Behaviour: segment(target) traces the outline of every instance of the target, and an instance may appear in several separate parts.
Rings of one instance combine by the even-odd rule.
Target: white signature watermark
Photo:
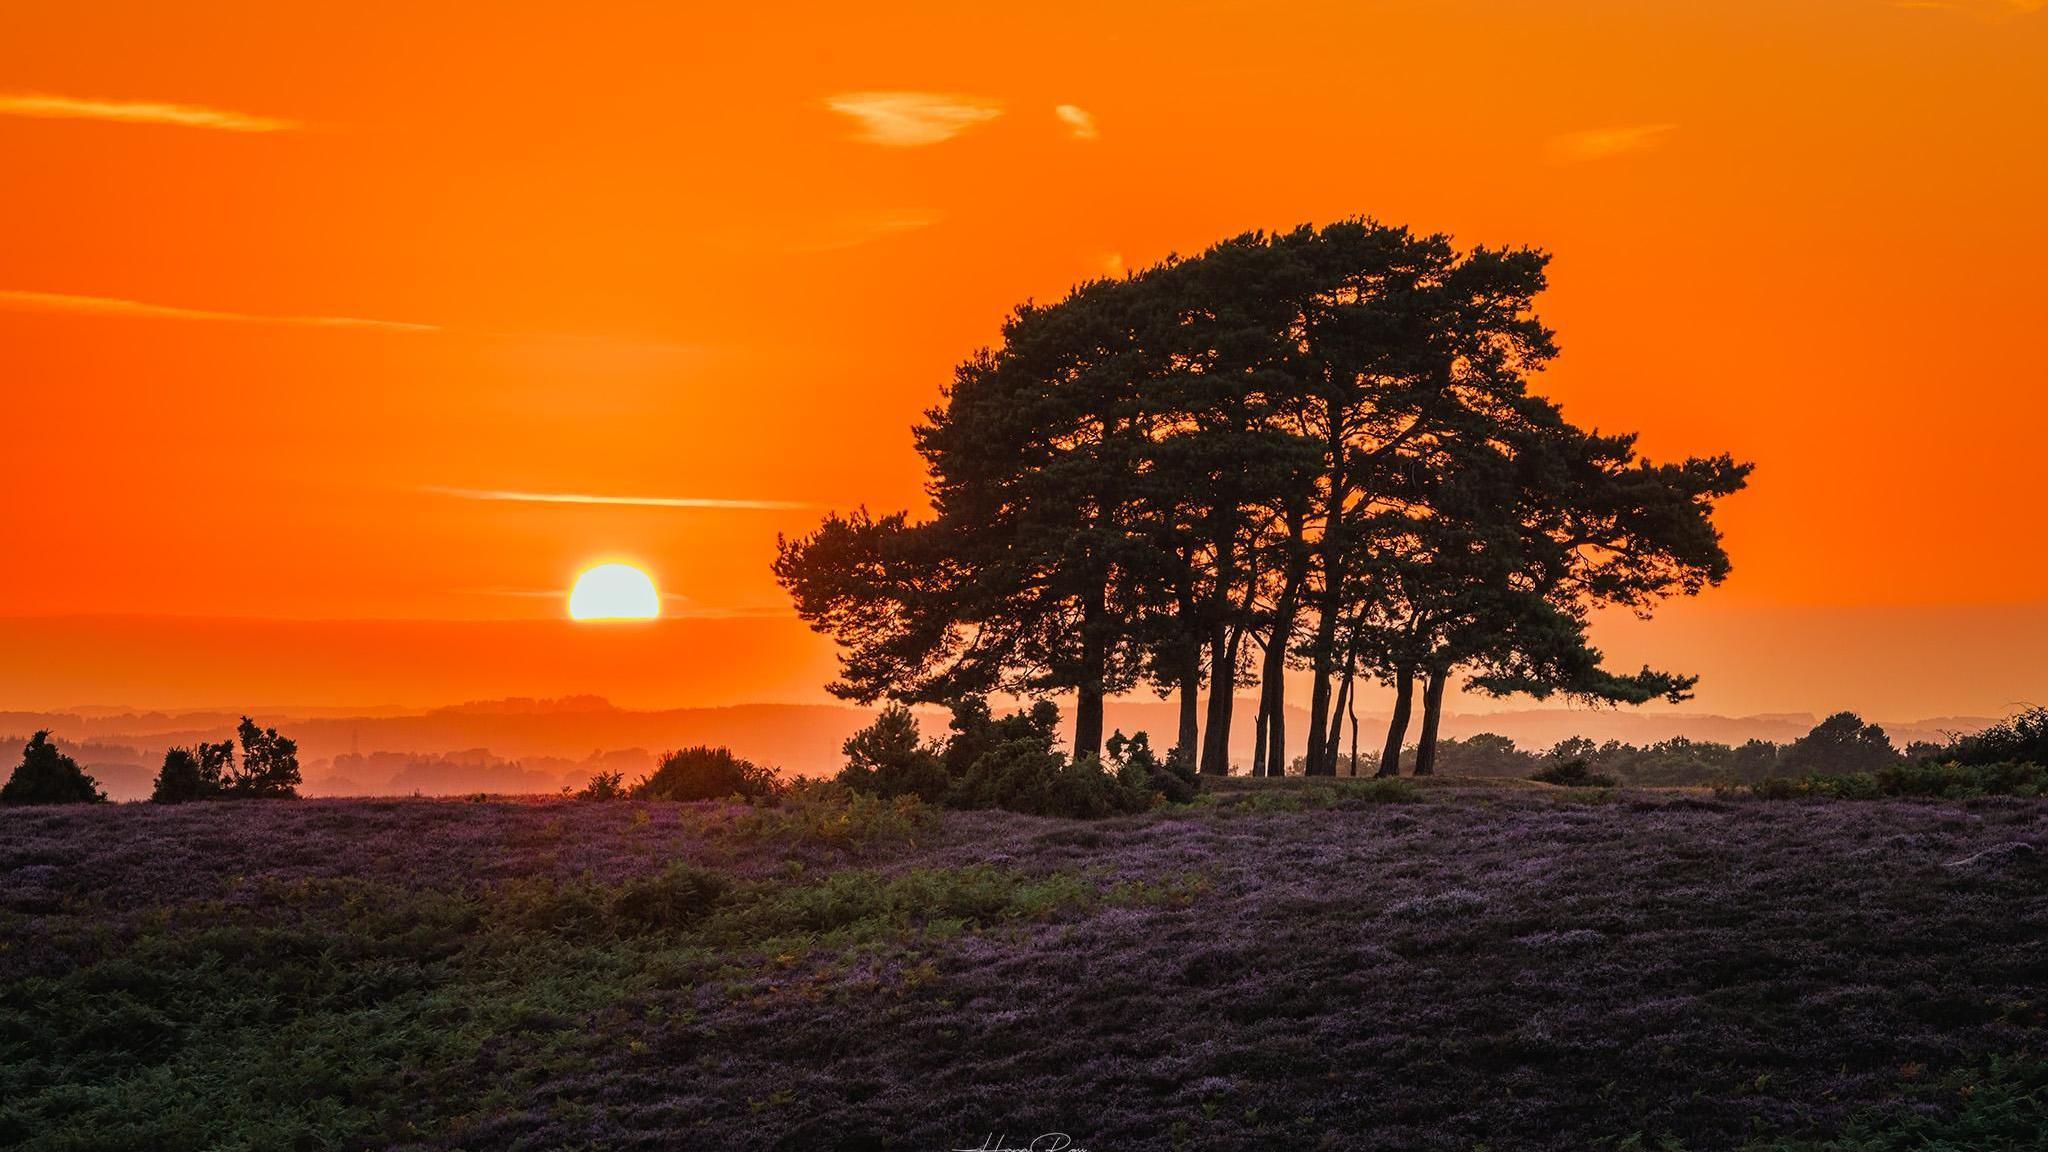
[[[979,1145],[953,1149],[949,1152],[1089,1152],[1086,1148],[1076,1144],[1071,1136],[1064,1133],[1055,1132],[1037,1135],[1027,1144],[1010,1143],[1006,1134],[988,1134]]]

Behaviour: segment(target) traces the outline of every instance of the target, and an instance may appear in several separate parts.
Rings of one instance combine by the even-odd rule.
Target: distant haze
[[[660,751],[696,744],[720,744],[790,774],[828,774],[840,767],[840,743],[872,718],[872,710],[843,705],[750,705],[662,710],[622,709],[598,697],[477,702],[423,711],[384,708],[355,715],[336,709],[255,708],[259,720],[298,740],[308,795],[510,792],[545,792],[583,784],[597,769],[623,771],[630,780],[651,769]],[[144,797],[166,747],[228,738],[240,713],[222,708],[161,713],[97,708],[64,712],[0,712],[1,755],[11,757],[28,732],[48,727],[117,800]],[[1527,750],[1541,750],[1572,734],[1644,744],[1677,736],[1732,744],[1758,738],[1783,743],[1806,733],[1819,718],[1809,713],[1725,716],[1689,711],[1632,712],[1601,709],[1546,709],[1448,715],[1444,734],[1458,738],[1489,731],[1510,737]],[[1175,716],[1170,703],[1124,699],[1109,706],[1108,724],[1129,733],[1148,730],[1161,744],[1169,742]],[[1897,746],[1984,727],[1993,717],[1967,716],[1899,720],[1875,715]],[[1360,748],[1377,750],[1387,716],[1360,711]],[[928,734],[944,733],[946,714],[933,708],[921,714]],[[1252,732],[1240,724],[1236,760],[1249,761]],[[1298,735],[1306,721],[1298,708],[1291,720]]]

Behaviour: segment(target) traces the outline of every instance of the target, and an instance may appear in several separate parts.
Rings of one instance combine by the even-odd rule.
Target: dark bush
[[[848,762],[835,782],[863,795],[883,798],[912,797],[957,808],[994,808],[1039,815],[1087,818],[1142,811],[1161,797],[1180,804],[1192,800],[1199,789],[1195,772],[1173,759],[1161,764],[1143,732],[1129,738],[1116,732],[1107,743],[1108,761],[1093,756],[1071,761],[1058,749],[1059,714],[1055,705],[1042,701],[999,719],[979,697],[954,702],[950,737],[942,744],[924,741],[909,709],[894,704],[844,744]]]
[[[149,799],[154,803],[176,803],[218,797],[224,792],[226,774],[233,762],[233,744],[227,740],[217,743],[202,742],[194,748],[175,747],[168,750]]]
[[[1110,759],[1120,776],[1127,776],[1131,783],[1162,796],[1169,803],[1185,804],[1194,800],[1200,790],[1200,778],[1194,767],[1180,756],[1177,748],[1162,764],[1150,748],[1148,735],[1142,731],[1128,738],[1117,730],[1106,743]]]
[[[1762,799],[1787,799],[1809,797],[1853,800],[1895,797],[1967,798],[1996,795],[2039,796],[2048,793],[2048,767],[2026,764],[1965,765],[1950,763],[1899,763],[1872,773],[1772,777],[1749,785],[1749,792]]]
[[[600,771],[594,773],[584,788],[575,793],[575,799],[600,802],[628,799],[629,788],[623,783],[623,771]]]
[[[4,786],[0,786],[0,804],[57,804],[106,802],[107,798],[92,776],[84,772],[73,758],[59,751],[49,738],[49,730],[36,731],[24,748],[23,758]]]
[[[696,746],[666,753],[653,774],[643,779],[631,789],[631,798],[647,800],[695,801],[733,798],[762,798],[776,796],[784,787],[773,771],[740,758],[725,747]]]
[[[1827,717],[1806,734],[1784,748],[1779,757],[1779,764],[1788,771],[1804,774],[1825,774],[1870,773],[1899,762],[1901,758],[1881,726],[1864,722],[1856,713],[1844,711]]]
[[[612,904],[613,916],[624,926],[646,930],[677,930],[694,926],[712,913],[726,894],[728,880],[721,873],[678,863],[660,875],[630,880],[621,887]]]
[[[874,723],[853,735],[842,745],[847,761],[837,780],[856,791],[886,798],[909,795],[934,803],[944,803],[953,783],[942,758],[943,746],[924,740],[911,711],[899,703],[888,706]]]
[[[296,798],[301,776],[297,758],[297,746],[294,740],[280,736],[275,728],[261,728],[244,715],[237,730],[242,752],[240,766],[227,765],[224,790],[230,796],[250,798]]]
[[[1150,806],[1152,792],[1143,766],[1126,764],[1127,774],[1113,773],[1099,758],[1087,757],[1071,762],[1057,750],[1058,710],[1048,702],[1039,702],[1028,710],[994,721],[983,703],[955,708],[955,735],[945,754],[948,762],[964,759],[964,751],[977,751],[949,792],[948,804],[965,808],[997,808],[1029,814],[1085,818],[1140,811]]]
[[[1939,758],[1963,765],[1993,765],[2005,762],[2048,766],[2048,707],[2034,707],[2017,714],[1986,730],[1957,740],[1951,748],[1941,753]]]
[[[1884,795],[1964,798],[1993,795],[2039,796],[2048,791],[2048,766],[2040,763],[1973,763],[1934,762],[1901,764],[1879,771],[1876,784]]]
[[[1613,787],[1617,784],[1613,777],[1592,771],[1585,759],[1572,759],[1564,762],[1550,764],[1531,775],[1529,779],[1542,783],[1572,787]]]

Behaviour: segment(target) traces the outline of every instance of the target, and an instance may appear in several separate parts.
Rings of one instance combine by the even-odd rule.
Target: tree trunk
[[[1321,764],[1313,766],[1316,776],[1337,776],[1338,759],[1341,753],[1343,720],[1350,703],[1353,687],[1354,677],[1347,672],[1337,694],[1324,745],[1324,760]]]
[[[1200,771],[1206,775],[1227,775],[1229,768],[1229,739],[1236,681],[1235,652],[1226,627],[1220,624],[1213,629],[1210,650],[1210,686]]]
[[[1180,648],[1177,658],[1178,668],[1179,712],[1176,748],[1180,751],[1184,763],[1191,769],[1198,763],[1200,750],[1200,690],[1202,675],[1203,646],[1198,623],[1198,609],[1190,573],[1181,585],[1177,598],[1180,633]]]
[[[1185,763],[1191,767],[1197,763],[1199,748],[1201,649],[1198,642],[1188,645],[1188,651],[1182,657],[1178,690],[1178,729],[1175,748],[1179,751]]]
[[[1414,668],[1402,664],[1397,668],[1395,681],[1396,697],[1380,764],[1376,775],[1382,777],[1398,776],[1400,757],[1411,715],[1414,683]]]
[[[1315,599],[1318,618],[1310,649],[1313,668],[1306,761],[1308,774],[1319,775],[1325,759],[1333,678],[1340,661],[1334,645],[1343,608],[1345,588],[1343,515],[1349,483],[1347,475],[1347,452],[1344,436],[1344,404],[1335,398],[1326,399],[1328,491],[1324,494],[1323,531],[1316,550],[1316,561],[1322,577],[1322,593]]]
[[[1267,724],[1267,738],[1269,775],[1278,777],[1286,775],[1287,763],[1286,750],[1285,692],[1284,677],[1280,672],[1275,672],[1272,684],[1270,714]]]
[[[1100,755],[1103,741],[1105,683],[1106,679],[1106,590],[1098,583],[1088,590],[1083,603],[1081,674],[1077,686],[1073,755],[1075,759]]]
[[[1433,668],[1429,670],[1424,702],[1424,714],[1415,763],[1415,776],[1433,775],[1436,749],[1444,692],[1449,673],[1447,669]]]
[[[1263,684],[1255,722],[1255,735],[1254,752],[1251,768],[1251,776],[1262,777],[1268,775],[1267,746],[1270,692]]]
[[[1359,724],[1355,706],[1356,702],[1355,693],[1351,693],[1348,711],[1350,726],[1350,755],[1348,775],[1354,777],[1358,775],[1358,746]]]

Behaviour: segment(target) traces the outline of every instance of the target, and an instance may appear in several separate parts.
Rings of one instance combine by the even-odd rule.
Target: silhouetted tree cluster
[[[1021,306],[1004,326],[1001,346],[969,357],[914,437],[929,470],[933,516],[834,514],[809,536],[780,542],[775,571],[805,621],[842,644],[837,694],[861,701],[949,702],[990,693],[1074,693],[1073,756],[1102,752],[1104,698],[1144,684],[1180,700],[1175,762],[1225,772],[1239,686],[1258,685],[1254,773],[1278,773],[1287,760],[1286,671],[1308,672],[1307,773],[1335,775],[1346,734],[1357,757],[1356,685],[1377,678],[1397,693],[1381,764],[1392,771],[1421,696],[1416,772],[1433,771],[1445,689],[1455,675],[1480,692],[1621,702],[1684,698],[1693,679],[1645,669],[1627,676],[1608,671],[1586,637],[1588,613],[1606,604],[1647,612],[1658,599],[1720,582],[1730,566],[1710,517],[1715,501],[1742,488],[1749,467],[1725,456],[1656,465],[1637,458],[1632,436],[1581,431],[1526,385],[1557,351],[1532,309],[1548,257],[1530,249],[1458,249],[1447,239],[1357,220],[1321,228],[1242,236],[1125,278],[1083,284],[1058,304]]]
[[[104,803],[108,799],[92,776],[86,773],[72,757],[60,751],[52,741],[48,730],[36,731],[24,747],[22,760],[14,769],[5,785],[0,787],[0,804],[18,805],[41,804]]]
[[[845,741],[847,762],[837,781],[855,790],[885,797],[915,796],[927,802],[962,808],[995,808],[1041,815],[1089,818],[1143,811],[1158,800],[1181,803],[1194,799],[1199,784],[1191,768],[1158,760],[1144,733],[1129,737],[1114,732],[1106,742],[1107,759],[1097,756],[1066,757],[1057,750],[1059,713],[1048,700],[1006,716],[996,718],[980,696],[955,700],[947,739],[925,741],[909,708],[896,703],[886,708],[874,723]]]
[[[295,740],[281,736],[275,728],[263,728],[246,716],[242,717],[235,736],[242,749],[238,764],[234,741],[202,742],[191,748],[175,747],[168,750],[153,787],[151,802],[174,803],[217,798],[297,798],[301,777]]]

